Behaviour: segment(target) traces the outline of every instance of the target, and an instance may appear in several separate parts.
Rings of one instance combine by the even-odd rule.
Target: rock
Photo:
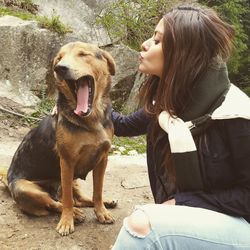
[[[10,16],[4,16],[0,18],[0,42],[1,46],[0,59],[0,95],[7,97],[12,100],[25,106],[31,106],[36,105],[39,101],[39,99],[35,93],[37,94],[46,88],[45,80],[51,57],[51,53],[58,42],[58,36],[45,29],[40,29],[35,21],[24,21],[18,18]]]
[[[90,0],[86,1],[78,0],[73,0],[69,1],[65,0],[57,0],[53,1],[49,0],[33,0],[33,4],[34,3],[38,5],[38,14],[50,17],[54,14],[55,15],[59,15],[60,19],[63,23],[72,27],[74,32],[79,39],[102,46],[104,46],[111,43],[110,37],[105,29],[101,26],[96,25],[96,15],[100,12],[104,5],[112,1],[94,1]]]
[[[114,77],[113,78],[114,84],[113,82],[113,87],[115,87],[121,82],[128,77],[131,76],[135,77],[138,67],[138,52],[129,48],[129,47],[122,44],[118,45],[114,45],[106,48],[103,48],[111,53],[111,54],[115,60],[116,64],[116,73]]]
[[[10,16],[0,17],[0,42],[1,46],[0,57],[0,97],[6,97],[24,106],[35,106],[40,100],[38,96],[40,96],[45,93],[48,87],[54,85],[54,80],[51,67],[53,58],[60,47],[68,42],[79,40],[74,34],[68,34],[64,36],[59,36],[58,34],[45,29],[40,28],[36,21],[25,21],[16,17]]]
[[[78,0],[68,1],[43,1],[37,0],[33,2],[39,5],[39,14],[47,14],[51,13],[53,9],[57,10],[61,17],[69,25],[71,21],[74,26],[75,32],[63,36],[42,28],[34,21],[25,21],[13,16],[6,16],[0,17],[0,42],[1,46],[0,55],[0,98],[7,98],[20,105],[25,112],[27,106],[32,108],[40,102],[39,98],[49,91],[54,89],[54,79],[52,69],[52,61],[56,53],[62,45],[72,41],[80,40],[84,42],[96,43],[100,45],[106,45],[110,43],[109,38],[105,34],[101,36],[104,40],[99,39],[98,33],[93,25],[95,17],[105,4],[112,2],[112,0],[98,1],[82,1]],[[117,65],[116,74],[113,78],[111,96],[115,109],[120,110],[129,109],[134,110],[137,104],[133,101],[134,96],[129,93],[134,87],[138,66],[138,53],[124,45],[113,45],[101,47],[105,50],[109,51],[115,59]],[[134,88],[133,93],[138,92]],[[129,97],[129,103],[126,102]]]
[[[133,178],[124,178],[121,182],[121,186],[126,189],[134,189],[144,187],[149,185],[148,182],[148,177],[143,173],[138,173],[138,174],[135,178],[131,179]]]
[[[103,8],[107,7],[107,5],[112,3],[116,1],[114,0],[84,0],[82,1],[96,12],[94,13],[98,13],[102,11],[103,9]]]
[[[139,89],[144,82],[146,81],[146,77],[147,77],[145,74],[141,73],[138,71],[135,76],[135,78],[133,86],[130,92],[125,104],[124,105],[124,109],[125,109],[127,113],[131,113],[138,109],[139,105],[139,99],[138,95],[139,93]]]
[[[116,74],[113,78],[113,83],[111,93],[111,98],[113,101],[113,105],[116,110],[120,110],[127,111],[124,110],[126,106],[126,102],[134,85],[135,78],[138,67],[138,52],[135,51],[126,46],[121,44],[122,45],[115,45],[110,47],[104,48],[109,51],[114,58],[117,66],[116,69]]]

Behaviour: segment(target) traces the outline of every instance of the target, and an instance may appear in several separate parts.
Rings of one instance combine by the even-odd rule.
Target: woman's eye
[[[160,43],[160,40],[154,39],[154,42],[156,45]]]

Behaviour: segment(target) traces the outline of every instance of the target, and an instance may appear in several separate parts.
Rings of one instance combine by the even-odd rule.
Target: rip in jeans
[[[146,214],[143,210],[138,207],[137,207],[134,212],[129,216],[131,217],[126,217],[123,222],[123,225],[125,229],[128,233],[134,237],[140,238],[142,239],[149,235],[152,229],[151,228],[151,227],[148,216]],[[129,222],[129,219],[131,219],[135,221],[135,223],[139,223],[136,226],[142,227],[140,228],[146,232],[144,233],[137,232],[140,231],[132,228],[134,227],[130,224],[134,222]],[[136,219],[132,219],[133,216],[135,216],[135,214],[139,212],[136,211],[140,211]],[[144,218],[140,218],[142,215],[143,217]],[[138,218],[138,216],[139,217],[139,221]]]

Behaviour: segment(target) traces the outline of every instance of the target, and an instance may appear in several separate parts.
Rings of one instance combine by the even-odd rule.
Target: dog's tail
[[[0,182],[7,188],[8,188],[7,179],[7,168],[1,167],[0,165]]]

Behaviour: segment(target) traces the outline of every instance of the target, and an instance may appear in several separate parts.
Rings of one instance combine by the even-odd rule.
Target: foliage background
[[[235,83],[242,88],[250,97],[250,46],[249,48],[250,42],[249,38],[250,30],[250,22],[249,18],[250,14],[250,0],[200,0],[199,2],[213,8],[219,12],[223,18],[223,19],[234,26],[236,31],[235,48],[231,59],[228,64],[230,75],[231,81]]]
[[[134,49],[139,50],[142,42],[152,36],[155,26],[165,9],[169,9],[175,5],[189,2],[193,3],[196,2],[214,8],[220,15],[226,21],[234,26],[236,30],[235,48],[229,63],[228,61],[229,74],[231,81],[240,87],[250,96],[250,58],[249,43],[250,23],[249,19],[250,13],[249,0],[209,0],[185,1],[151,0],[119,0],[108,6],[98,17],[97,22],[105,26],[109,32],[110,36],[116,41],[121,41]]]

